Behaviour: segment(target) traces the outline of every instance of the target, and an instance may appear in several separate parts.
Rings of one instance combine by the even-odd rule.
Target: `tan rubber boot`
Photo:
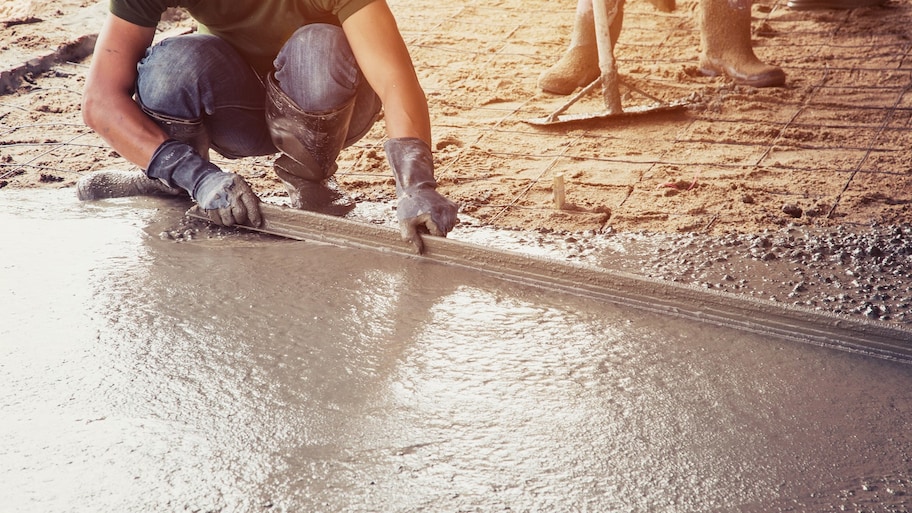
[[[574,26],[569,47],[556,64],[541,74],[538,84],[543,91],[561,95],[568,95],[579,87],[586,86],[600,76],[597,43],[595,32],[594,16],[591,3],[580,2],[577,8]],[[617,41],[622,27],[623,15],[623,0],[618,1],[618,11],[612,23],[610,30],[613,49]]]
[[[700,72],[707,76],[728,75],[735,83],[757,87],[771,87],[782,86],[785,82],[785,74],[781,68],[763,63],[754,54],[751,41],[751,11],[749,2],[740,2],[743,8],[733,8],[730,4],[730,0],[701,0],[701,12],[699,18],[703,51],[700,58]]]

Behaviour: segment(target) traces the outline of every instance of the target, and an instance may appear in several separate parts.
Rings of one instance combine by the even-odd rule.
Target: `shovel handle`
[[[620,0],[592,0],[599,60],[599,66],[601,74],[602,89],[607,111],[611,114],[618,114],[622,113],[618,74],[614,57],[611,39],[610,27],[618,13],[618,5]]]

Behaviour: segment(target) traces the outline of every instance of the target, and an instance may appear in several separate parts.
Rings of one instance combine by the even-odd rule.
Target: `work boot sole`
[[[706,76],[712,77],[724,75],[729,77],[737,84],[760,88],[767,87],[778,87],[785,84],[786,77],[784,71],[779,67],[769,66],[767,70],[761,73],[747,74],[742,73],[733,68],[717,60],[705,59],[701,60],[699,69],[700,73]]]

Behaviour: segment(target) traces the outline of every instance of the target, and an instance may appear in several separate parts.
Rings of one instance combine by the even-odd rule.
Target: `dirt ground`
[[[911,322],[912,289],[904,280],[912,267],[910,232],[912,188],[912,38],[912,4],[904,0],[890,0],[884,6],[840,11],[792,11],[780,0],[757,0],[752,9],[754,50],[763,61],[783,67],[787,75],[786,87],[763,89],[735,86],[725,77],[703,77],[697,71],[700,40],[695,18],[696,0],[680,0],[674,13],[659,13],[645,0],[629,0],[616,56],[621,77],[666,102],[686,100],[689,107],[680,111],[543,127],[525,121],[545,116],[568,100],[537,89],[537,76],[558,58],[567,44],[575,4],[528,0],[438,2],[390,0],[429,100],[433,125],[436,172],[441,192],[460,203],[462,227],[485,226],[541,234],[561,234],[578,255],[590,250],[585,242],[606,234],[663,236],[661,244],[680,247],[674,256],[660,250],[640,259],[627,258],[616,265],[634,270],[646,262],[651,274],[744,293],[746,281],[705,251],[711,246],[739,253],[754,263],[778,259],[783,270],[744,271],[767,274],[750,293],[812,307]],[[88,0],[12,0],[0,8],[0,188],[72,187],[81,175],[95,170],[132,167],[83,125],[78,107],[90,52],[107,4]],[[393,181],[382,150],[382,122],[360,142],[342,153],[337,179],[341,186],[361,202],[389,202],[394,199]],[[282,203],[285,194],[271,171],[273,156],[229,161],[213,153],[215,163],[245,176],[264,200]],[[574,112],[599,112],[605,107],[599,95],[591,94],[570,108]],[[177,11],[160,26],[164,35],[193,28]],[[552,186],[557,175],[564,176],[567,204],[562,210],[554,207]],[[873,268],[892,288],[886,294],[883,281],[859,283],[858,274]],[[624,108],[652,103],[642,95],[625,93]],[[827,267],[801,276],[787,276],[795,265]],[[697,236],[706,236],[692,255],[686,252]]]
[[[629,1],[617,54],[620,73],[644,90],[667,101],[692,99],[692,107],[677,114],[644,116],[541,128],[523,121],[548,114],[567,99],[539,92],[535,80],[564,50],[572,20],[572,3],[509,0],[498,2],[392,2],[430,102],[433,119],[437,170],[442,192],[461,204],[463,217],[499,227],[569,231],[602,230],[657,232],[752,233],[789,224],[820,226],[908,223],[912,198],[912,105],[909,25],[912,20],[912,5],[896,0],[884,7],[839,11],[795,12],[781,2],[762,1],[753,5],[755,51],[764,61],[784,67],[788,77],[785,88],[757,89],[733,86],[727,79],[701,77],[696,71],[700,43],[692,1],[681,1],[673,14],[658,13],[646,0]],[[131,167],[80,124],[79,99],[88,58],[59,64],[42,73],[25,75],[14,92],[0,97],[0,184],[11,187],[70,187],[82,173],[98,169]],[[12,60],[17,52],[50,51],[81,36],[58,28],[80,10],[85,11],[82,33],[97,31],[103,11],[87,0],[16,0],[1,7],[0,49]],[[343,153],[338,182],[360,199],[392,199],[391,179],[382,151],[382,123],[365,140]],[[263,197],[284,195],[270,170],[271,158],[218,161],[249,178]],[[564,174],[568,205],[563,211],[553,208],[552,185],[556,174]],[[573,109],[597,113],[604,106],[596,93]],[[624,98],[625,108],[651,102],[632,94]]]

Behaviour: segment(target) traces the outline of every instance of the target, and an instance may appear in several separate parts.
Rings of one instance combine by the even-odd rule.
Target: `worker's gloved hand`
[[[243,178],[236,174],[223,172],[218,167],[201,157],[190,145],[174,140],[168,140],[161,144],[154,154],[146,171],[147,176],[159,179],[171,187],[179,187],[187,191],[213,223],[228,226],[239,224],[246,224],[256,227],[262,226],[262,219],[259,207],[259,199],[253,192]]]
[[[211,222],[225,226],[231,226],[237,224],[248,224],[255,227],[262,226],[262,221],[259,206],[259,199],[242,177],[234,173],[218,172],[203,177],[197,186],[194,196],[198,204],[206,213]]]
[[[443,196],[436,191],[437,184],[434,178],[433,160],[430,148],[423,140],[416,138],[395,138],[387,141],[384,146],[396,183],[396,191],[399,198],[397,213],[403,239],[415,245],[420,254],[424,249],[421,234],[426,233],[437,236],[445,236],[458,222],[457,215],[458,205]]]

